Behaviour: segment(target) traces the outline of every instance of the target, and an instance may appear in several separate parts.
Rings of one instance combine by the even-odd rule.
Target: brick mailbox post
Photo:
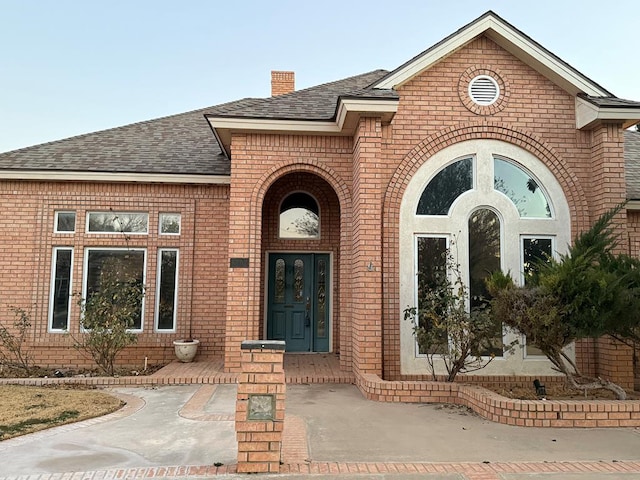
[[[285,341],[243,341],[241,345],[241,372],[238,376],[238,380],[235,425],[238,444],[238,456],[237,473],[279,473],[285,412],[285,399],[286,389],[283,359],[285,348]]]

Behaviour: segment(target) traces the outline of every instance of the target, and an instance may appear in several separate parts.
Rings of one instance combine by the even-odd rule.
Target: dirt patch
[[[85,387],[73,386],[38,387],[13,385],[2,385],[0,389],[0,441],[10,438],[61,425],[88,419],[114,412],[124,405],[122,401],[106,393]]]
[[[24,369],[16,368],[5,365],[0,365],[0,378],[63,378],[102,377],[107,376],[99,368],[48,368],[36,367],[32,368],[28,376]],[[114,376],[118,377],[127,376],[144,376],[153,374],[165,366],[165,364],[148,365],[146,369],[139,369],[132,367],[123,367],[117,368]]]
[[[586,395],[582,391],[573,389],[560,385],[550,385],[545,387],[547,400],[615,400],[617,399],[614,393],[608,390],[603,389],[587,391]],[[504,397],[523,400],[537,400],[541,398],[536,395],[536,390],[532,386],[531,388],[519,387],[515,387],[508,389],[490,389]],[[627,400],[640,400],[640,393],[636,392],[627,392]]]

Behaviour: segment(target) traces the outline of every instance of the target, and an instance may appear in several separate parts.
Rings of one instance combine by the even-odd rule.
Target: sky
[[[381,68],[392,70],[491,9],[511,24],[618,97],[640,101],[640,4],[634,1],[542,0],[469,1],[465,0],[367,0],[252,0],[0,0],[0,152],[201,108],[246,97],[266,97],[270,95],[270,70],[294,70],[297,90]]]

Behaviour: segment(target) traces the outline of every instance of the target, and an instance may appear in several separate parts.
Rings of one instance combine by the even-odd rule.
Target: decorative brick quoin
[[[565,253],[576,235],[588,229],[601,214],[626,201],[615,223],[620,252],[640,256],[640,133],[628,129],[640,122],[640,100],[620,99],[490,10],[422,53],[406,52],[407,63],[389,70],[379,69],[297,91],[294,72],[271,71],[272,96],[260,99],[250,98],[0,154],[0,281],[3,303],[28,309],[32,319],[25,343],[39,366],[61,368],[90,366],[65,333],[80,334],[80,308],[73,294],[99,290],[101,272],[115,261],[146,285],[145,299],[134,329],[139,341],[122,352],[117,362],[132,367],[173,361],[173,340],[192,338],[200,340],[197,361],[215,360],[224,365],[224,374],[241,377],[237,421],[242,467],[277,471],[283,391],[280,348],[269,349],[272,340],[286,342],[286,351],[339,356],[340,368],[370,398],[393,402],[426,395],[420,382],[430,379],[425,358],[417,350],[411,322],[403,320],[403,309],[417,302],[417,262],[435,267],[439,252],[450,246],[466,280],[477,262],[489,260],[522,284],[528,256]],[[494,360],[486,369],[460,376],[461,382],[473,385],[530,385],[535,377],[549,384],[561,378],[544,356],[519,335],[506,332],[502,343],[519,340],[518,347]],[[566,352],[584,373],[610,380],[629,390],[640,382],[638,352],[611,337],[578,342]],[[560,411],[539,415],[520,412],[517,423],[561,423],[573,416]],[[479,224],[492,227],[491,252],[478,259]],[[489,414],[502,419],[491,399],[486,403],[465,390]],[[271,408],[269,395],[275,394],[275,420],[259,419]],[[12,326],[14,315],[2,306],[0,323]],[[242,349],[244,340],[263,342],[265,349]],[[273,430],[250,431],[266,425]],[[252,419],[244,418],[253,404]]]

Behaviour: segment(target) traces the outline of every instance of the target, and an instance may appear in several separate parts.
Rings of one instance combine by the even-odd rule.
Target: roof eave
[[[356,97],[340,97],[338,101],[335,117],[327,120],[317,119],[302,119],[241,117],[205,115],[225,154],[230,157],[232,133],[260,133],[298,135],[319,135],[342,136],[352,135],[355,131],[359,118],[366,116],[376,116],[382,118],[383,123],[389,123],[397,111],[399,103],[399,99],[379,99]]]
[[[581,130],[584,129],[589,129],[601,123],[619,123],[626,129],[640,122],[640,106],[614,106],[601,107],[581,97],[576,97],[576,128]]]
[[[640,199],[631,199],[626,202],[626,208],[627,210],[636,211],[640,211]]]
[[[27,181],[47,181],[56,182],[61,181],[115,183],[147,183],[182,184],[230,184],[230,176],[226,175],[164,173],[108,172],[72,171],[60,170],[56,171],[48,170],[26,170],[0,169],[0,180]]]
[[[573,95],[583,92],[593,96],[612,96],[612,94],[576,70],[526,35],[492,12],[485,14],[389,74],[372,86],[376,88],[395,88],[404,84],[423,71],[460,49],[479,36],[485,34],[503,48],[545,76],[565,90]]]

